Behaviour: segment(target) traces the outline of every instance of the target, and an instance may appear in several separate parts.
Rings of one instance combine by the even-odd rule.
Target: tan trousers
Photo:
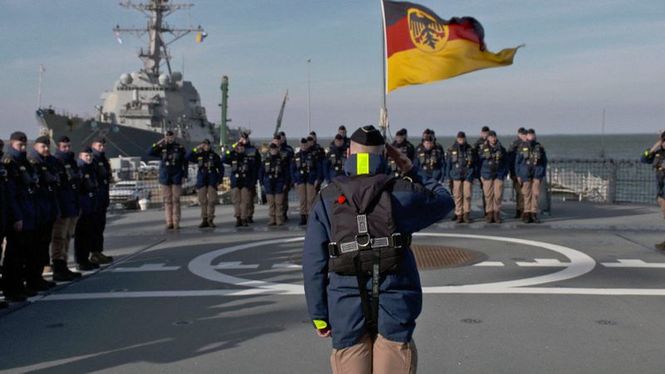
[[[472,212],[471,211],[472,185],[472,182],[459,180],[453,180],[453,193],[455,205],[455,214],[458,216]]]
[[[369,336],[365,336],[359,343],[350,347],[338,350],[334,349],[330,358],[333,374],[415,374],[417,370],[417,349],[413,340],[409,343],[399,343],[388,340],[379,335],[374,343]]]
[[[285,215],[288,214],[289,206],[289,196],[290,186],[286,186],[288,187],[285,187],[284,196],[285,194],[284,205],[284,213]]]
[[[540,190],[541,180],[535,179],[529,180],[523,180],[521,190],[523,195],[524,205],[524,213],[539,213],[538,201],[539,201]]]
[[[316,195],[316,187],[312,184],[308,184],[302,183],[297,185],[297,191],[299,196],[300,204],[300,215],[308,215],[313,205]]]
[[[71,239],[74,237],[76,225],[79,217],[70,217],[68,218],[58,218],[53,225],[51,245],[51,260],[62,260],[66,262],[68,259],[68,251]]]
[[[664,199],[658,196],[657,201],[661,209],[662,214],[665,219],[665,199]]]
[[[483,191],[486,203],[486,213],[493,212],[500,212],[502,204],[503,192],[504,181],[500,179],[481,179],[483,186]]]
[[[248,212],[248,216],[253,217],[255,208],[255,200],[257,196],[257,191],[256,186],[252,186],[254,187],[250,189],[250,194],[251,194],[249,202]]]
[[[198,200],[201,210],[201,216],[202,220],[211,221],[215,218],[215,208],[218,199],[217,194],[217,190],[216,186],[206,186],[201,188],[197,189]]]
[[[284,222],[284,205],[285,197],[284,192],[280,194],[268,194],[266,195],[269,208],[269,224],[273,224],[282,225]]]
[[[165,210],[165,217],[167,225],[179,225],[181,214],[180,197],[182,193],[182,185],[161,185],[161,189],[162,193]]]
[[[511,179],[513,183],[513,188],[515,192],[516,210],[520,212],[524,212],[524,198],[521,190],[521,186],[516,176],[511,176]]]
[[[249,215],[249,210],[250,200],[252,195],[250,189],[244,187],[240,188],[237,187],[232,189],[232,199],[234,206],[234,214],[235,218],[239,218],[243,220],[247,219]]]

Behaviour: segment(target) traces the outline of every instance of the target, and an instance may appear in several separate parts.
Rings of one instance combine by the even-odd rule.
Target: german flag
[[[443,20],[428,8],[414,3],[383,0],[385,55],[387,65],[386,76],[386,88],[388,92],[403,86],[428,83],[453,77],[480,69],[512,65],[518,47],[505,49],[496,54],[486,50],[483,27],[477,20],[471,17],[453,18],[449,20]]]

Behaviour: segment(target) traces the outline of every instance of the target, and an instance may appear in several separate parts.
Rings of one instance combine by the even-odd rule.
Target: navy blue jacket
[[[59,179],[56,167],[57,162],[53,156],[44,157],[40,155],[33,149],[28,152],[28,160],[32,165],[39,179],[37,191],[35,195],[35,203],[37,215],[37,225],[53,223],[59,215],[59,210],[57,196],[57,192],[59,188]]]
[[[508,160],[508,167],[511,177],[516,177],[515,164],[517,153],[519,146],[522,142],[522,141],[519,137],[515,139],[514,139],[509,148],[508,150],[507,148],[508,157],[507,162]]]
[[[11,226],[18,221],[22,221],[23,231],[34,231],[38,224],[37,220],[36,195],[39,178],[31,164],[28,162],[26,153],[10,148],[8,152],[3,159],[3,163],[8,173],[7,193],[9,206],[8,222]]]
[[[652,164],[655,171],[656,171],[657,197],[665,198],[665,150],[661,147],[653,153],[650,149],[645,150],[641,156],[641,163]]]
[[[333,347],[339,349],[355,345],[366,332],[359,294],[357,277],[328,273],[328,262],[329,256],[327,246],[331,237],[332,201],[325,200],[320,193],[310,214],[304,246],[303,259],[303,269],[305,293],[310,319],[328,321],[332,331]],[[397,273],[386,275],[380,282],[378,332],[387,339],[398,342],[407,342],[411,340],[416,320],[422,309],[422,292],[418,270],[411,250],[407,250]],[[396,184],[392,193],[393,210],[398,232],[405,234],[411,234],[423,229],[444,218],[454,208],[454,203],[446,189],[438,182],[432,179],[421,181],[414,169],[407,175],[418,183],[404,181]],[[385,170],[385,163],[381,157],[372,155],[370,161],[370,176]],[[356,175],[356,156],[352,155],[347,161],[345,168],[348,175],[352,176]],[[368,280],[367,289],[371,289],[371,281]]]
[[[230,166],[230,172],[231,188],[254,188],[258,177],[258,169],[259,165],[255,164],[257,160],[255,156],[248,154],[246,148],[246,152],[240,153],[235,150],[227,150],[221,162]]]
[[[448,150],[446,156],[446,168],[449,180],[461,180],[472,181],[476,176],[475,169],[477,165],[476,162],[476,151],[472,146],[467,143],[462,144],[454,143]]]
[[[489,143],[483,144],[479,150],[480,172],[480,176],[484,179],[497,179],[504,180],[508,173],[508,163],[509,157],[504,147],[498,142],[493,147]]]
[[[281,153],[273,156],[269,153],[267,153],[262,162],[259,171],[259,179],[266,194],[279,194],[283,193],[286,187],[286,184],[289,178],[289,164],[287,159],[283,157]]]
[[[536,140],[531,142],[522,142],[517,149],[515,164],[516,176],[523,180],[536,179],[541,180],[546,177],[547,159],[545,149]]]
[[[293,162],[293,158],[295,154],[295,152],[293,148],[287,144],[285,143],[284,143],[280,145],[280,155],[287,160],[287,164],[289,169],[289,173],[287,173],[287,180],[286,185],[288,189],[292,182],[291,173],[291,163]]]
[[[79,192],[81,181],[81,174],[75,156],[74,152],[66,152],[56,151],[55,158],[58,162],[55,164],[60,180],[60,187],[57,193],[57,197],[61,219],[62,218],[78,217],[80,213]]]
[[[346,153],[347,149],[343,144],[342,147],[338,147],[333,144],[330,146],[324,162],[324,175],[325,179],[328,183],[337,176],[344,175],[344,164],[347,158]]]
[[[187,178],[188,174],[188,163],[186,157],[186,151],[184,147],[176,142],[169,144],[164,142],[153,144],[148,151],[148,155],[151,156],[160,158],[159,178],[159,183],[163,185],[181,185],[183,178]]]
[[[440,148],[434,147],[427,151],[421,144],[415,152],[414,166],[416,167],[421,178],[431,178],[441,182],[444,181],[446,174],[446,165],[444,152]]]
[[[104,153],[106,152],[98,152],[93,149],[93,164],[95,168],[95,175],[96,175],[99,187],[98,200],[99,198],[100,209],[106,209],[110,204],[110,184],[112,181],[112,172],[110,164]]]
[[[209,186],[216,187],[223,182],[224,171],[224,167],[219,155],[212,150],[204,151],[201,149],[194,148],[187,157],[187,161],[198,165],[196,187],[197,189]]]
[[[3,163],[0,162],[0,242],[4,238],[9,228],[9,210],[10,208],[8,198],[8,173]],[[2,159],[2,151],[0,148],[0,159]]]
[[[291,172],[292,182],[295,184],[314,184],[323,181],[324,177],[323,166],[322,160],[319,156],[319,152],[316,148],[311,148],[306,151],[304,150],[299,150],[294,156],[293,161],[291,164]]]
[[[94,163],[90,164],[86,164],[84,161],[79,159],[77,162],[82,177],[82,181],[78,192],[81,211],[81,217],[90,216],[106,208],[102,205],[104,201],[97,196],[103,192],[102,187],[99,183],[99,179],[96,173],[98,169]]]

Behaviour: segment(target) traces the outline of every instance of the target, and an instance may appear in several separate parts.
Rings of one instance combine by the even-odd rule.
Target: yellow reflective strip
[[[644,156],[648,156],[649,154],[649,150],[645,150],[644,155]]]
[[[358,154],[357,155],[357,175],[362,175],[369,174],[369,154],[367,153],[360,153]]]
[[[322,320],[313,320],[314,326],[315,324],[316,329],[321,330],[327,328],[328,326],[327,322]]]

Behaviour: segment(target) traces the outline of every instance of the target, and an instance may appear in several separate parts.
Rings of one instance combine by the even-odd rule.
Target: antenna
[[[123,32],[133,34],[140,38],[144,35],[149,34],[149,43],[147,51],[141,48],[138,56],[144,63],[144,70],[154,78],[158,77],[160,72],[160,66],[163,59],[166,64],[169,74],[172,74],[170,63],[171,56],[169,55],[167,47],[174,42],[194,31],[201,32],[205,31],[200,25],[196,28],[177,28],[169,26],[165,21],[168,16],[181,9],[190,9],[195,4],[178,4],[172,3],[162,0],[151,0],[144,3],[136,3],[130,0],[124,0],[119,4],[126,8],[136,10],[144,14],[148,20],[148,22],[145,28],[123,28],[116,26],[113,30],[116,36]],[[167,33],[172,36],[171,40],[166,40],[164,36]]]
[[[601,134],[601,147],[600,156],[601,158],[605,158],[605,135],[606,115],[606,110],[604,107],[602,113]]]
[[[38,108],[41,108],[42,104],[42,93],[43,77],[45,70],[43,64],[39,64],[39,71],[38,90]]]

